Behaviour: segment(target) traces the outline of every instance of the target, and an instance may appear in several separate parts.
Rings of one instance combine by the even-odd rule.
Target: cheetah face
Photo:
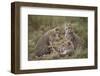
[[[73,32],[73,30],[71,26],[68,26],[65,28],[66,34],[72,34]]]
[[[59,50],[60,55],[64,55],[68,54],[68,53],[73,51],[73,48],[71,43],[69,42],[68,42],[61,44],[61,45],[58,50]]]

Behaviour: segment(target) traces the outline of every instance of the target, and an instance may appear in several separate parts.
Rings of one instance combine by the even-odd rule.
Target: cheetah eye
[[[71,27],[68,27],[69,30]]]
[[[68,28],[65,29],[68,30]]]
[[[68,41],[68,46],[71,45],[70,41],[69,43]]]

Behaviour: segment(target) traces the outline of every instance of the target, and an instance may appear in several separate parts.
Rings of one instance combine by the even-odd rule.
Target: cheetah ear
[[[64,24],[65,29],[66,28],[70,26],[70,23],[65,23],[67,24]]]
[[[66,24],[70,27],[71,27],[71,23]]]

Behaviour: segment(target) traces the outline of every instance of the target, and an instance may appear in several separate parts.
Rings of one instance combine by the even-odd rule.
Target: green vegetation
[[[87,58],[87,52],[88,54],[87,49],[88,48],[87,46],[88,44],[87,45],[88,39],[87,41],[88,37],[87,39],[88,35],[87,36],[88,32],[87,34],[88,30],[88,25],[87,27],[88,22],[87,19],[88,21],[87,17],[76,17],[60,16],[50,16],[34,15],[29,15],[28,18],[28,60],[38,60],[42,59],[47,60],[45,59],[49,60],[47,59],[51,60],[49,59],[65,59],[80,58]],[[59,57],[58,53],[55,52],[50,55],[45,56],[41,58],[35,58],[34,53],[35,49],[34,49],[36,44],[38,40],[43,34],[49,30],[54,28],[55,27],[59,26],[60,28],[63,24],[67,23],[65,24],[70,23],[71,23],[73,28],[75,32],[83,41],[83,50],[82,48],[80,52],[80,49],[76,49],[75,53],[74,51],[70,56],[67,56],[67,55],[63,57]]]

